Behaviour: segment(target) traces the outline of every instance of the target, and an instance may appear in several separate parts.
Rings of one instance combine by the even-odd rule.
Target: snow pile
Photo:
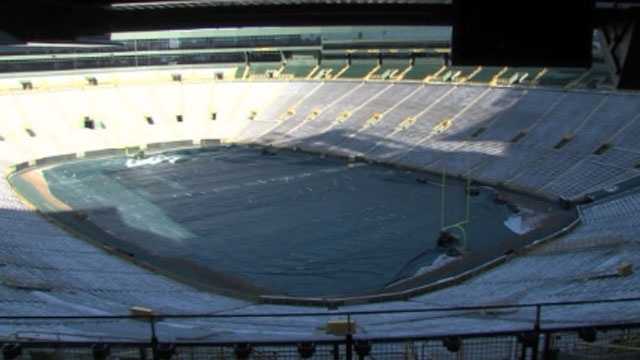
[[[452,257],[445,254],[442,254],[435,259],[431,265],[425,266],[418,269],[414,276],[419,276],[439,269],[457,260],[461,259],[461,257]]]
[[[537,214],[531,209],[522,208],[519,213],[510,215],[504,222],[504,225],[508,228],[513,232],[519,235],[523,235],[533,230],[542,225],[542,223],[547,216],[543,214]]]
[[[141,159],[137,159],[131,158],[127,159],[126,164],[127,168],[131,168],[148,165],[156,165],[162,163],[168,162],[169,163],[174,164],[182,158],[175,155],[171,156],[161,155],[163,154]]]
[[[524,221],[522,216],[515,214],[508,217],[504,222],[505,226],[518,235],[522,235],[527,233],[534,229],[533,227],[525,221]]]

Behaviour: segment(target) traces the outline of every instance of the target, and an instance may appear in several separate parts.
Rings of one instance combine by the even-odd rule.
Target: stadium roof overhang
[[[456,22],[452,0],[212,0],[161,0],[151,1],[129,0],[86,0],[81,2],[69,0],[27,0],[18,2],[0,2],[0,29],[24,41],[69,41],[84,36],[104,35],[112,32],[229,27],[365,25],[452,25]],[[605,24],[614,19],[629,16],[628,7],[640,5],[640,1],[634,0],[621,1],[599,0],[594,13],[595,25]]]
[[[132,0],[86,0],[81,2],[70,0],[27,0],[18,2],[0,2],[0,30],[21,42],[70,42],[89,36],[104,36],[116,32],[124,32],[210,28],[269,27],[359,25],[422,25],[454,26],[454,34],[452,44],[453,62],[464,66],[463,52],[468,61],[485,66],[500,60],[503,65],[526,66],[530,63],[547,66],[590,66],[593,28],[605,29],[612,26],[622,29],[637,29],[640,0],[586,0],[567,2],[548,0],[525,0],[516,2],[444,0],[158,0],[154,1]],[[618,32],[613,30],[613,41],[607,46],[620,53],[612,55],[621,75],[624,66],[634,66],[634,61],[627,60],[627,50],[639,47],[636,32],[626,30],[624,43],[616,41]],[[456,36],[456,26],[470,22],[472,30],[465,33],[473,35],[465,39]],[[459,9],[464,6],[482,10],[483,17],[468,11],[471,15],[465,18]],[[495,49],[478,46],[478,39],[486,40],[498,34],[498,39],[491,38]],[[509,11],[486,11],[485,6],[503,9],[506,3]],[[456,51],[456,44],[467,44],[463,47],[465,52]],[[528,10],[536,14],[544,14],[533,19]],[[523,47],[521,38],[527,39],[527,45]],[[0,45],[7,45],[6,36]],[[580,34],[580,39],[571,36]],[[543,36],[547,41],[538,41]]]

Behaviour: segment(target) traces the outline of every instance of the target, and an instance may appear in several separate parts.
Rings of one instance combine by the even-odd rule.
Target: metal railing
[[[111,316],[0,316],[0,325],[6,327],[16,323],[27,324],[31,322],[64,321],[135,321],[138,326],[146,324],[148,328],[148,340],[142,341],[89,339],[73,340],[54,334],[23,335],[4,338],[2,350],[5,359],[42,357],[42,353],[55,353],[56,358],[99,358],[114,357],[163,359],[172,358],[184,358],[289,359],[302,358],[325,359],[384,359],[388,358],[409,359],[556,359],[565,354],[570,358],[619,359],[640,357],[640,322],[601,322],[575,326],[544,326],[544,310],[551,307],[586,306],[640,302],[640,298],[627,298],[591,301],[553,302],[528,304],[402,309],[367,311],[328,311],[284,313],[226,314],[129,315]],[[157,327],[165,321],[178,319],[219,320],[226,319],[323,317],[344,318],[350,327],[354,318],[381,315],[474,311],[494,311],[507,309],[530,309],[535,315],[531,322],[516,329],[503,331],[465,332],[463,328],[458,332],[422,335],[373,337],[357,334],[348,328],[343,334],[295,339],[290,337],[280,340],[256,340],[249,338],[231,341],[164,341],[158,337]]]

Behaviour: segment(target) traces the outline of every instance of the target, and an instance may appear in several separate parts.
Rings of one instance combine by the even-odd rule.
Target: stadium
[[[90,1],[83,5],[45,1],[13,11],[0,5],[3,14],[32,14],[32,22],[0,14],[0,164],[5,172],[0,184],[0,330],[4,359],[110,358],[321,359],[635,359],[640,353],[640,279],[637,275],[640,196],[640,98],[637,2],[579,1],[562,7],[550,1],[515,5],[441,1],[259,2],[200,0],[194,1]],[[544,30],[532,30],[527,18],[500,18],[493,7],[554,7]],[[67,14],[64,26],[45,21],[51,14]],[[575,26],[565,29],[568,16],[575,16]]]

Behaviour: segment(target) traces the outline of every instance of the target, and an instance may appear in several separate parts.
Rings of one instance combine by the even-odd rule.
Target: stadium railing
[[[640,297],[591,301],[555,302],[528,304],[406,309],[373,311],[228,314],[205,314],[171,315],[156,314],[111,316],[0,316],[0,323],[5,329],[18,322],[23,330],[31,321],[35,324],[50,321],[95,321],[122,322],[123,327],[130,326],[133,322],[148,329],[148,340],[140,341],[133,340],[70,339],[61,334],[17,333],[13,336],[0,338],[4,358],[9,360],[19,358],[86,358],[103,359],[107,358],[198,359],[246,359],[250,358],[271,359],[363,359],[367,358],[378,359],[396,358],[401,359],[461,359],[569,359],[586,358],[609,359],[637,359],[640,355],[640,322],[584,322],[577,326],[556,325],[546,326],[542,316],[545,310],[554,307],[594,306],[608,304],[619,306],[632,302],[640,302]],[[195,338],[183,341],[164,341],[157,333],[157,326],[164,321],[187,319],[233,320],[263,318],[325,317],[344,318],[349,325],[353,319],[379,315],[477,311],[491,312],[509,309],[527,309],[535,312],[529,323],[525,318],[516,330],[475,332],[461,332],[423,335],[372,337],[348,329],[341,335],[295,338],[289,337],[282,340],[253,340],[249,338],[230,341],[210,341]]]

